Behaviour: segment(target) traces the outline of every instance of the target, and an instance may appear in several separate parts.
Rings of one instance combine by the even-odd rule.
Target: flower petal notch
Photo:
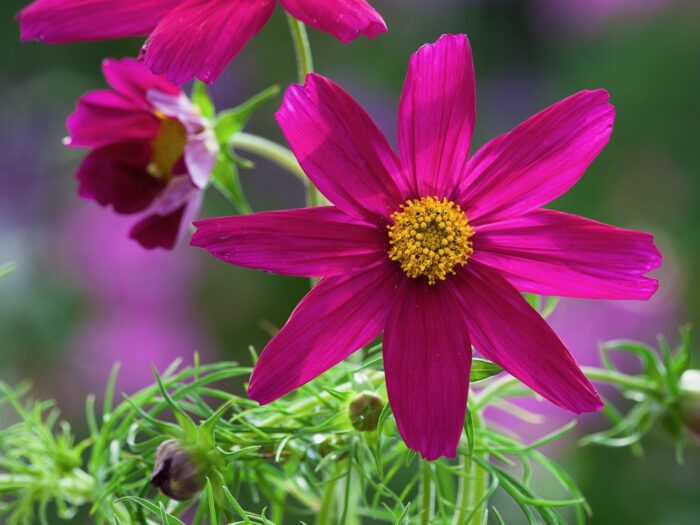
[[[208,83],[214,82],[228,64],[267,23],[275,7],[276,0],[119,0],[36,0],[17,14],[22,41],[37,40],[48,43],[60,43],[140,36],[148,36],[141,52],[141,58],[154,73],[163,75],[177,85],[196,78]],[[297,19],[332,35],[346,44],[362,35],[371,38],[387,31],[385,22],[366,0],[280,0],[281,6]]]
[[[399,128],[400,155],[396,155],[366,112],[339,86],[319,75],[310,75],[304,85],[289,87],[276,118],[306,174],[333,206],[304,212],[295,210],[199,221],[192,243],[233,264],[292,275],[323,276],[263,352],[250,380],[249,397],[266,404],[316,377],[382,332],[387,392],[400,433],[408,446],[428,459],[454,455],[463,431],[473,347],[551,402],[574,413],[598,411],[604,404],[561,341],[519,292],[611,299],[648,299],[656,289],[656,281],[645,276],[661,264],[661,256],[650,234],[616,228],[583,218],[540,208],[573,186],[610,139],[615,113],[604,90],[581,92],[551,106],[468,157],[474,121],[474,76],[470,44],[465,35],[444,35],[434,44],[423,46],[411,59],[400,107]]]

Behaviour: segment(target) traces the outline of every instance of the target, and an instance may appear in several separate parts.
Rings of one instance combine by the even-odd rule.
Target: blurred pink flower
[[[83,162],[77,174],[80,195],[123,214],[139,214],[141,218],[128,234],[144,247],[172,249],[198,212],[201,205],[202,191],[206,186],[216,161],[218,145],[208,122],[177,86],[153,74],[141,63],[132,59],[105,60],[102,71],[112,88],[89,92],[79,100],[76,111],[68,118],[67,126],[71,136],[65,141],[68,146],[93,148],[91,152]]]
[[[34,39],[52,43],[108,39],[132,36],[150,35],[142,50],[142,58],[153,72],[166,75],[169,79],[178,84],[197,78],[206,82],[214,82],[225,67],[262,28],[268,21],[277,2],[273,0],[119,0],[37,0],[18,14],[22,41]],[[333,35],[346,44],[363,34],[370,38],[386,31],[386,26],[380,15],[364,0],[278,0],[284,9],[301,21]]]
[[[471,345],[554,404],[578,413],[601,409],[601,400],[559,338],[517,291],[588,298],[649,299],[658,283],[644,275],[661,264],[661,256],[648,233],[620,229],[577,216],[540,208],[571,189],[609,140],[615,114],[605,90],[582,91],[538,113],[508,133],[490,141],[470,158],[469,152],[475,120],[475,83],[471,49],[465,35],[444,35],[433,45],[424,45],[410,60],[399,111],[398,157],[371,119],[350,95],[322,75],[309,75],[305,84],[289,87],[276,118],[307,175],[334,206],[201,220],[191,243],[232,264],[295,276],[322,277],[263,351],[249,382],[249,397],[266,404],[305,384],[384,332],[383,350],[388,396],[400,432],[407,445],[428,459],[454,455],[462,432],[469,384]]]
[[[195,351],[207,352],[207,346],[196,329],[195,316],[191,310],[191,293],[196,269],[195,258],[187,247],[178,248],[177,252],[147,252],[129,240],[125,234],[129,226],[127,218],[103,213],[91,206],[82,205],[74,208],[67,224],[66,236],[68,243],[64,259],[75,276],[75,281],[84,287],[90,307],[88,317],[83,323],[72,344],[74,365],[85,372],[82,379],[93,389],[102,385],[109,370],[116,361],[122,362],[119,388],[130,393],[152,383],[151,366],[163,368],[179,357],[190,361]]]

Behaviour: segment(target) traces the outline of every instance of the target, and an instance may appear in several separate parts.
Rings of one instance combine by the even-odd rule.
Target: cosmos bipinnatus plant
[[[471,153],[475,121],[475,70],[468,36],[448,33],[411,55],[398,111],[398,152],[365,111],[341,86],[315,71],[304,22],[347,43],[360,36],[374,37],[388,30],[380,14],[364,0],[282,0],[295,46],[299,81],[285,89],[276,119],[291,149],[243,130],[258,107],[280,94],[275,85],[233,108],[217,111],[204,83],[196,80],[189,95],[180,85],[195,78],[210,84],[271,17],[274,0],[124,1],[107,9],[101,0],[36,0],[18,14],[22,38],[54,43],[149,35],[138,58],[106,59],[102,68],[108,87],[83,94],[67,122],[66,146],[88,149],[77,174],[80,196],[134,219],[128,236],[147,249],[172,249],[195,229],[189,244],[229,264],[310,279],[311,289],[259,355],[251,348],[252,367],[233,362],[174,364],[154,373],[154,383],[132,395],[115,395],[119,366],[115,366],[103,395],[86,399],[87,433],[74,432],[51,402],[34,399],[27,384],[0,384],[0,409],[10,413],[0,432],[0,518],[13,525],[85,518],[95,524],[353,524],[366,523],[479,525],[505,522],[493,495],[510,497],[528,524],[584,523],[591,511],[573,476],[541,449],[569,434],[582,446],[628,447],[639,453],[645,435],[655,429],[667,436],[681,462],[688,435],[697,435],[700,406],[697,370],[690,369],[690,329],[684,328],[675,351],[660,337],[658,350],[634,341],[611,341],[601,345],[601,367],[580,367],[546,320],[561,297],[647,301],[659,286],[649,275],[663,260],[650,233],[623,229],[544,207],[573,187],[610,140],[616,113],[605,89],[582,90],[552,105]],[[238,170],[254,168],[246,153],[272,160],[306,185],[307,207],[254,213],[243,191]],[[574,431],[576,420],[532,442],[491,422],[489,408],[497,408],[528,422],[533,415],[510,398],[531,395],[575,414],[600,411],[610,424],[602,432]],[[230,200],[235,216],[199,219],[204,196],[213,188]],[[634,372],[616,367],[615,353],[632,354],[639,362]],[[613,386],[614,394],[605,401],[594,384]],[[542,475],[556,488],[556,494],[540,493]]]

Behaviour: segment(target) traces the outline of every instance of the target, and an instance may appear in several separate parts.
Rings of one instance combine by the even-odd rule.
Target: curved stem
[[[457,503],[458,512],[455,516],[454,525],[481,525],[484,511],[486,507],[484,500],[486,496],[488,474],[481,466],[470,457],[461,456],[461,471],[458,488]],[[474,436],[476,436],[476,430],[482,426],[481,415],[475,410],[470,408],[474,430]],[[488,454],[482,453],[478,457],[488,461]]]
[[[592,367],[581,367],[581,369],[588,378],[595,382],[610,384],[621,387],[625,389],[634,390],[653,395],[657,394],[657,386],[653,383],[643,378],[629,375],[617,371]],[[481,409],[489,404],[493,399],[497,398],[509,389],[520,384],[519,380],[512,376],[507,376],[490,384],[485,388],[475,397],[474,406],[475,411]]]
[[[307,75],[312,72],[314,68],[313,63],[313,59],[307,32],[304,24],[288,13],[287,18],[292,38],[294,45],[297,62],[298,83],[304,83]]]
[[[230,143],[233,147],[247,152],[255,154],[276,164],[295,176],[306,184],[308,180],[305,175],[292,151],[266,138],[243,132],[234,134]]]
[[[432,512],[433,490],[431,468],[430,463],[424,460],[422,463],[422,481],[421,486],[422,496],[421,525],[430,525],[432,521]]]
[[[287,18],[292,39],[294,44],[297,66],[297,72],[298,82],[302,84],[306,81],[306,76],[314,71],[312,54],[307,32],[304,24],[289,14],[287,14]],[[307,181],[306,186],[307,198],[306,196],[307,206],[312,207],[320,206],[325,204],[323,197],[311,181]]]

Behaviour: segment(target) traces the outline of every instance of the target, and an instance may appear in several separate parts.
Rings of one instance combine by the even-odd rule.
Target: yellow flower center
[[[474,232],[460,206],[444,198],[440,200],[436,197],[424,197],[419,199],[409,200],[401,206],[400,210],[393,213],[391,217],[393,224],[388,226],[388,232],[390,247],[388,254],[391,260],[398,262],[405,273],[412,278],[426,276],[430,285],[435,284],[437,280],[445,280],[448,275],[455,274],[454,267],[465,265],[473,252],[473,244],[470,240]]]
[[[176,118],[167,117],[160,113],[156,113],[161,122],[159,130],[156,136],[150,143],[152,150],[151,160],[147,167],[148,173],[155,178],[167,181],[172,177],[174,167],[183,155],[187,139],[186,136],[186,130],[182,123]]]

